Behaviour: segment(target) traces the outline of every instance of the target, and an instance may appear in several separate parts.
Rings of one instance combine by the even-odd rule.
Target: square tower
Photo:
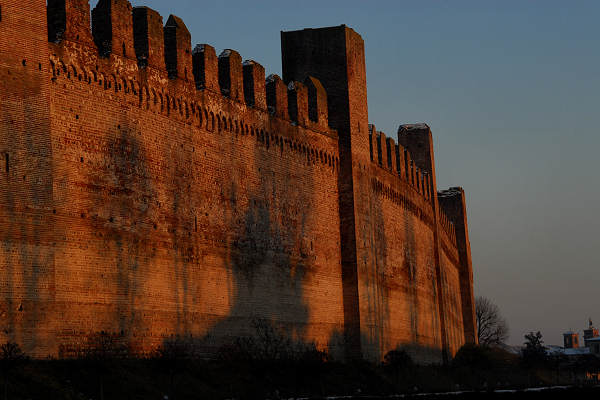
[[[283,77],[285,84],[293,81],[303,82],[311,76],[319,80],[327,93],[327,104],[330,126],[337,130],[339,139],[340,165],[338,185],[339,192],[340,226],[344,306],[344,335],[346,346],[346,359],[357,359],[363,356],[361,340],[361,303],[359,297],[359,260],[368,259],[369,255],[362,249],[357,248],[357,237],[361,236],[360,228],[370,225],[368,205],[369,201],[369,180],[363,170],[370,160],[366,74],[364,44],[360,35],[344,25],[317,29],[308,29],[281,33]]]
[[[344,25],[340,26],[287,32],[281,32],[283,79],[286,84],[293,80],[303,82],[310,76],[317,78],[327,91],[329,120],[330,126],[338,131],[341,144],[347,152],[352,146],[352,155],[361,161],[370,159],[368,137],[368,111],[365,57],[363,40],[358,33]]]
[[[593,323],[591,319],[589,321],[589,325],[588,329],[584,330],[584,335],[585,347],[590,347],[590,342],[594,339],[600,338],[600,333],[598,329],[593,326]]]
[[[564,348],[567,349],[572,349],[579,348],[579,337],[578,333],[572,332],[568,332],[563,334],[564,342]]]

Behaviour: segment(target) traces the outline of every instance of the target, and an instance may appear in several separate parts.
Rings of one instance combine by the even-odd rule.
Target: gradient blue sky
[[[590,316],[600,322],[598,248],[600,181],[598,177],[600,66],[599,37],[600,1],[368,1],[346,0],[263,1],[133,0],[133,6],[146,5],[159,11],[166,20],[170,13],[183,17],[196,43],[210,43],[220,52],[224,47],[238,50],[244,59],[253,59],[264,65],[268,73],[281,73],[279,31],[346,24],[362,35],[366,47],[370,122],[392,136],[400,123],[428,122],[434,133],[439,188],[462,185],[467,195],[476,295],[486,295],[500,306],[511,327],[510,344],[521,344],[526,331],[542,330],[547,344],[562,344],[562,331],[584,329]]]

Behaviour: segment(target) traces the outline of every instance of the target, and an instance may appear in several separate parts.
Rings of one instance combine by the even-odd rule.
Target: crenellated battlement
[[[220,91],[219,84],[218,61],[214,47],[207,44],[198,44],[193,51],[193,68],[195,81],[197,89],[202,89],[218,93]]]
[[[456,246],[456,229],[453,222],[449,218],[443,210],[438,210],[438,220],[445,233],[450,240],[453,245]]]
[[[164,28],[165,58],[167,72],[170,79],[182,79],[186,81],[193,79],[193,63],[191,51],[191,35],[184,23],[180,18],[171,14]]]
[[[395,175],[402,181],[409,185],[427,200],[431,201],[432,185],[430,174],[415,164],[409,150],[396,143],[393,138],[387,137],[384,132],[377,131],[375,125],[369,124],[369,143],[370,155],[372,163],[384,170]]]
[[[289,121],[289,123],[327,134],[335,134],[329,127],[328,118],[327,95],[322,84],[315,77],[307,77],[304,82],[290,82],[287,86],[274,74],[265,79],[265,68],[253,60],[242,61],[241,55],[233,49],[225,49],[217,56],[214,48],[207,44],[198,44],[192,52],[191,35],[182,19],[171,14],[164,25],[162,15],[147,7],[132,7],[128,0],[100,0],[90,14],[89,2],[85,0],[53,0],[48,3],[47,13],[50,42],[54,43],[58,50],[69,49],[68,60],[64,59],[65,53],[58,51],[53,58],[52,63],[73,64],[79,58],[80,65],[72,65],[73,70],[84,71],[84,75],[96,75],[96,82],[101,81],[111,88],[153,86],[160,82],[164,89],[154,87],[145,91],[162,94],[156,99],[169,113],[174,104],[165,100],[180,97],[179,92],[188,96],[193,92],[190,83],[194,84],[196,90],[218,92],[227,100],[243,104],[259,112],[268,112],[271,116]],[[128,77],[119,76],[126,70]],[[123,79],[131,85],[120,84]],[[198,102],[192,98],[186,102]]]
[[[134,33],[132,13],[132,5],[126,0],[100,0],[97,5],[92,11],[92,32],[94,41],[101,57],[107,57],[114,53],[130,59],[136,59],[136,53],[134,45]]]
[[[287,87],[279,76],[275,74],[270,74],[266,80],[266,96],[269,113],[280,118],[286,118],[288,114],[288,96]]]
[[[244,96],[247,105],[260,110],[265,111],[267,107],[266,94],[266,89],[265,70],[263,66],[252,60],[246,60],[243,64],[243,74]]]
[[[84,46],[90,46],[94,44],[91,30],[90,15],[90,6],[88,0],[48,0],[47,5],[48,35],[49,41],[57,43],[66,40],[80,44]]]
[[[70,90],[76,90],[88,86],[114,101],[124,99],[127,104],[209,132],[220,133],[229,133],[241,136],[253,137],[260,144],[267,148],[276,147],[282,151],[299,154],[308,165],[319,165],[337,172],[339,165],[339,156],[337,152],[317,146],[307,137],[312,131],[336,140],[335,132],[328,129],[310,130],[319,127],[311,123],[303,129],[304,134],[297,133],[289,135],[282,129],[277,133],[268,128],[282,124],[289,124],[293,131],[300,128],[296,123],[277,118],[273,121],[258,117],[252,114],[265,114],[266,110],[253,107],[246,107],[240,104],[235,107],[221,107],[217,102],[223,100],[221,94],[209,91],[201,95],[192,91],[181,94],[172,94],[161,83],[149,80],[142,87],[135,77],[115,72],[111,73],[100,68],[93,70],[81,66],[71,59],[72,63],[66,65],[59,57],[51,56],[52,82],[56,85],[63,85]]]

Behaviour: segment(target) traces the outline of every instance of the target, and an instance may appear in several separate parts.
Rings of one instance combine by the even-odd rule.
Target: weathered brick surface
[[[101,331],[115,333],[135,351],[148,352],[172,337],[187,338],[201,354],[210,354],[229,339],[253,333],[253,320],[265,319],[297,340],[312,342],[338,356],[378,359],[395,347],[406,347],[420,360],[441,361],[445,349],[452,354],[469,338],[472,282],[464,203],[447,202],[446,212],[438,208],[431,148],[429,171],[421,153],[411,157],[409,144],[369,133],[363,43],[359,35],[345,27],[283,33],[284,84],[277,76],[264,79],[264,68],[253,62],[244,63],[234,50],[217,56],[208,44],[192,52],[187,30],[180,18],[170,17],[163,32],[161,17],[149,8],[131,8],[128,1],[100,2],[94,13],[94,36],[86,25],[87,1],[50,1],[47,26],[45,1],[3,1],[0,28],[0,146],[2,169],[0,240],[1,339],[17,340],[32,356],[70,355]]]

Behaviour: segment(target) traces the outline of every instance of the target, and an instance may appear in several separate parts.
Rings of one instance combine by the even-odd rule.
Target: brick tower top
[[[564,344],[564,348],[567,349],[572,349],[579,348],[579,334],[575,332],[570,331],[563,334]]]

